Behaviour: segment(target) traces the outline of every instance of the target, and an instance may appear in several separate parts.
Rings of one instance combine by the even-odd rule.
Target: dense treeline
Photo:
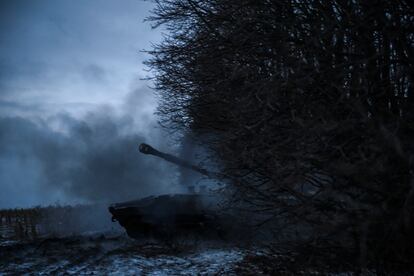
[[[327,1],[307,0],[303,1],[291,0],[268,1],[244,0],[160,0],[150,19],[157,25],[165,25],[169,35],[150,52],[153,57],[148,63],[154,70],[156,86],[162,97],[159,112],[163,123],[172,129],[190,130],[200,136],[223,166],[221,173],[227,176],[240,199],[254,205],[256,210],[268,215],[267,225],[274,228],[275,237],[297,248],[319,248],[318,252],[338,252],[356,257],[361,266],[410,266],[414,251],[413,223],[414,187],[414,4],[409,0],[391,1],[331,0]]]

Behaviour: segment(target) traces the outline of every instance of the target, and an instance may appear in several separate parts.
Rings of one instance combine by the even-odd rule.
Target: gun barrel
[[[139,146],[139,151],[144,154],[154,155],[174,164],[193,170],[199,173],[209,177],[214,177],[213,174],[206,170],[190,163],[182,159],[170,154],[161,152],[155,149],[149,145],[142,142]]]

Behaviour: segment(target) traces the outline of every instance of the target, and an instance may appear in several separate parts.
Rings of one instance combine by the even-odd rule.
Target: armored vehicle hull
[[[194,194],[167,194],[169,195],[152,196],[137,200],[114,204],[109,207],[109,210],[112,215],[112,220],[117,221],[121,226],[125,228],[128,235],[133,238],[150,237],[160,237],[192,234],[209,235],[221,235],[222,228],[219,218],[216,213],[216,207],[214,202],[214,198],[204,195]]]

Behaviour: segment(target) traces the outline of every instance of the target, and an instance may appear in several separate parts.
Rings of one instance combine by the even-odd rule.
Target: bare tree
[[[147,62],[153,69],[156,86],[161,96],[160,115],[164,124],[172,129],[189,129],[199,135],[223,165],[221,174],[227,176],[240,199],[252,204],[255,211],[268,214],[266,224],[275,229],[275,235],[301,246],[305,244],[326,250],[339,248],[351,256],[357,256],[361,266],[376,264],[389,264],[410,265],[409,259],[414,256],[413,224],[412,219],[414,187],[414,81],[414,5],[409,1],[378,0],[375,5],[359,0],[302,1],[290,0],[273,1],[239,0],[160,0],[150,19],[156,25],[165,25],[169,32],[163,42],[150,51],[153,57]]]

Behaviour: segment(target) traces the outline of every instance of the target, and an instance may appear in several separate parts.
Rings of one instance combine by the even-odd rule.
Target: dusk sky
[[[141,79],[149,75],[142,62],[149,57],[140,50],[151,49],[151,43],[160,42],[161,30],[152,30],[150,24],[143,21],[154,4],[138,0],[90,0],[86,1],[62,0],[48,0],[20,1],[1,1],[0,13],[0,207],[22,207],[59,202],[109,201],[127,199],[132,196],[131,184],[136,194],[143,195],[154,192],[155,187],[172,187],[165,180],[171,178],[159,162],[139,156],[136,148],[140,141],[149,141],[158,146],[166,142],[160,137],[155,115],[156,101],[148,82]]]
[[[146,84],[138,79],[148,76],[141,61],[148,57],[139,50],[150,49],[151,43],[159,41],[161,36],[159,30],[151,30],[150,24],[143,22],[152,7],[152,3],[136,0],[115,1],[102,0],[75,1],[71,0],[37,0],[33,1],[2,1],[0,12],[0,92],[1,114],[37,115],[42,116],[64,111],[78,116],[97,105],[108,104],[116,108],[121,106],[127,94],[136,89],[145,89]],[[154,108],[154,102],[147,97],[145,91],[143,96],[146,100],[140,108],[147,110]]]

